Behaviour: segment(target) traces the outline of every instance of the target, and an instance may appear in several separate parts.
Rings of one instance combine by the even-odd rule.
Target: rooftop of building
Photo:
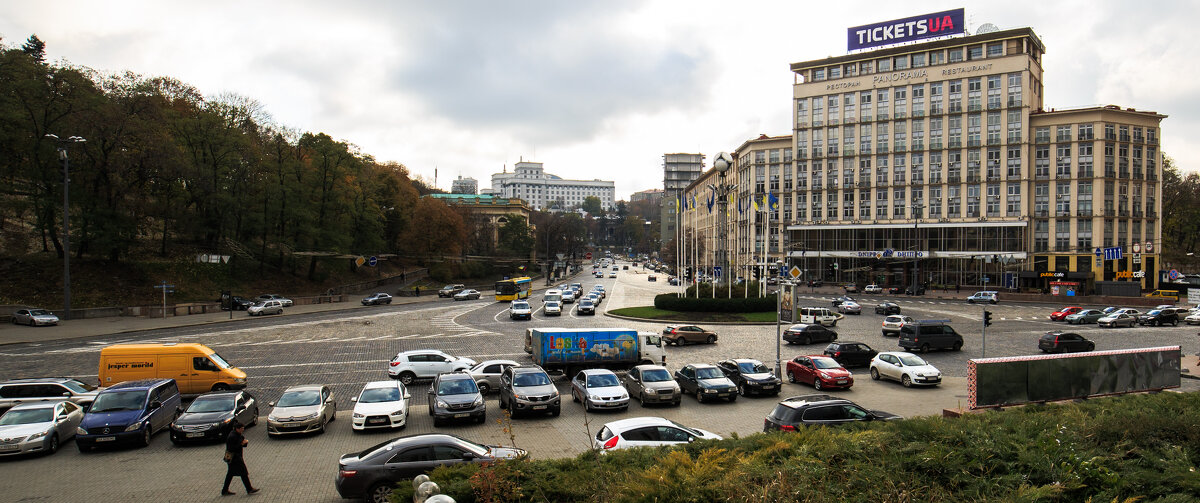
[[[1045,47],[1031,28],[1025,27],[980,34],[939,39],[927,42],[912,43],[853,53],[840,56],[832,56],[822,59],[793,63],[789,66],[793,72],[801,72],[808,69],[841,64],[936,49],[1022,37],[1027,37],[1036,45],[1040,53],[1045,53]]]
[[[1117,105],[1089,105],[1091,106],[1074,107],[1052,108],[1048,110],[1036,110],[1031,112],[1031,116],[1043,116],[1064,115],[1097,112],[1114,112],[1144,115],[1161,119],[1168,116],[1153,111],[1143,110],[1138,110],[1132,107],[1124,108]]]

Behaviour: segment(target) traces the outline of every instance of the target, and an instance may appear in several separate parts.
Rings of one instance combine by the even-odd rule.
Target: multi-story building
[[[464,178],[461,176],[452,181],[451,193],[456,194],[469,194],[473,195],[477,193],[478,189],[478,184],[476,179],[470,177]]]
[[[810,279],[903,286],[912,284],[1049,290],[1060,294],[1118,290],[1113,282],[1134,282],[1142,289],[1157,288],[1161,249],[1162,155],[1159,145],[1163,114],[1111,106],[1058,110],[1043,107],[1042,43],[1031,29],[1021,28],[891,47],[793,64],[793,136],[761,137],[737,148],[731,176],[736,180],[738,204],[728,217],[736,260],[771,263],[778,248]],[[761,213],[745,219],[745,200],[761,200],[763,192],[776,196],[767,231],[763,231]],[[714,232],[702,203],[694,221],[696,233]],[[684,194],[705,201],[708,172]],[[1121,248],[1122,259],[1096,257],[1101,248]]]
[[[644,201],[655,206],[661,204],[664,191],[661,189],[651,189],[633,193],[630,198],[630,202],[633,203]]]
[[[568,210],[583,204],[584,200],[591,195],[599,198],[602,209],[613,210],[615,203],[615,182],[596,179],[592,180],[568,180],[544,171],[542,163],[521,161],[516,164],[512,173],[506,171],[492,175],[492,188],[487,193],[502,197],[523,199],[535,210],[549,209]]]
[[[705,155],[697,153],[669,153],[663,155],[664,189],[662,197],[662,209],[660,219],[660,235],[665,243],[676,236],[676,228],[679,216],[676,211],[676,204],[685,188],[699,177],[704,168]]]

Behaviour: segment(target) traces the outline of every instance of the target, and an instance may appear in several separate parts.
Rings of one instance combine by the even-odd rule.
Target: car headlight
[[[707,389],[704,389],[704,393],[717,393],[718,391],[719,390],[709,388],[705,388]]]
[[[626,393],[622,393],[619,398],[619,399],[624,400],[629,398],[629,395]]]
[[[473,407],[477,407],[483,405],[484,401],[482,397],[483,396],[480,396],[475,399],[472,404]]]
[[[560,395],[559,391],[556,389],[552,392],[551,396],[552,400],[554,398],[558,398]]]
[[[354,419],[360,419],[365,417],[365,415],[357,412],[355,412],[351,414]]]
[[[76,434],[79,435],[86,435],[88,434],[87,430],[82,427],[77,427]]]
[[[830,375],[824,372],[819,372],[819,376],[823,379],[830,379]]]
[[[135,424],[131,424],[123,431],[127,432],[131,432],[136,431],[142,428],[142,424],[140,423],[133,423]]]
[[[391,413],[390,416],[400,416],[400,417],[404,416],[405,412],[404,408]]]
[[[33,434],[29,436],[27,440],[35,440],[47,436],[49,432],[49,430],[45,430],[45,431],[38,432]]]
[[[246,384],[247,380],[246,378],[237,378],[233,381],[237,384]]]
[[[300,418],[300,420],[308,420],[313,419],[319,416],[319,412],[315,412],[308,414]]]
[[[436,406],[442,408],[447,408],[449,407],[448,403],[441,399],[437,399],[436,402]]]

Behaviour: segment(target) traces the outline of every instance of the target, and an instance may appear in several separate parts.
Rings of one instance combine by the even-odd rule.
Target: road
[[[248,389],[264,403],[275,400],[287,386],[320,383],[333,385],[339,418],[324,435],[282,440],[267,439],[264,427],[249,428],[247,458],[253,481],[264,488],[264,500],[341,501],[333,487],[337,456],[371,446],[395,435],[437,431],[451,432],[483,443],[516,444],[539,458],[570,456],[582,451],[603,422],[641,415],[659,415],[725,435],[761,432],[762,419],[778,399],[745,397],[734,403],[699,404],[687,397],[680,408],[644,408],[634,403],[627,412],[585,414],[580,405],[565,401],[561,417],[513,419],[513,438],[504,433],[494,394],[488,397],[489,421],[482,425],[450,425],[435,429],[425,413],[427,382],[414,383],[411,423],[403,432],[352,434],[349,425],[350,399],[369,381],[387,379],[387,363],[398,351],[432,348],[479,361],[495,358],[529,361],[522,348],[526,327],[624,327],[659,332],[665,324],[578,315],[573,305],[559,317],[545,317],[536,294],[531,301],[536,311],[531,321],[508,320],[506,304],[484,299],[363,308],[276,318],[251,319],[224,324],[0,347],[0,377],[69,376],[95,382],[99,350],[110,344],[126,342],[202,342],[250,375]],[[150,447],[80,454],[69,441],[60,452],[50,456],[0,461],[6,472],[27,474],[0,479],[0,492],[21,501],[60,500],[64,479],[80,486],[74,474],[85,474],[89,498],[170,501],[207,501],[216,499],[224,471],[221,446],[175,447],[160,433]],[[896,300],[907,314],[918,319],[947,319],[966,339],[962,352],[934,352],[925,356],[948,376],[939,388],[907,390],[895,383],[870,381],[864,369],[855,369],[855,388],[837,393],[870,408],[911,416],[939,414],[942,409],[966,406],[966,360],[983,356],[980,322],[982,308],[961,301],[862,295],[865,314],[848,316],[838,324],[839,340],[859,340],[879,350],[896,350],[895,339],[880,336],[880,316],[871,314],[875,302],[886,299]],[[1045,318],[1059,304],[1002,304],[986,308],[993,312],[994,325],[988,328],[988,357],[1033,354],[1039,334],[1065,326]],[[748,326],[712,326],[721,336],[717,344],[668,348],[668,364],[673,370],[691,362],[710,362],[733,357],[753,357],[774,365],[777,328],[769,325]],[[1192,326],[1100,330],[1093,326],[1071,327],[1096,342],[1099,350],[1180,344],[1188,355],[1200,352],[1200,339]],[[586,273],[576,280],[587,289],[599,282],[610,292],[598,310],[650,304],[653,295],[674,290],[663,281],[649,282],[644,271],[632,268],[613,278],[595,279]],[[784,360],[798,354],[821,353],[824,343],[807,346],[782,346]],[[829,306],[831,296],[801,293],[797,305]],[[811,392],[810,386],[784,384],[784,397]],[[1197,380],[1184,379],[1183,390],[1200,390]],[[560,392],[568,390],[564,379],[559,379]]]

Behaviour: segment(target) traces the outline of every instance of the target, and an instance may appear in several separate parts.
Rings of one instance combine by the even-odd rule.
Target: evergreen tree
[[[45,63],[45,43],[38,38],[36,34],[32,34],[22,46],[22,51],[39,63]]]

